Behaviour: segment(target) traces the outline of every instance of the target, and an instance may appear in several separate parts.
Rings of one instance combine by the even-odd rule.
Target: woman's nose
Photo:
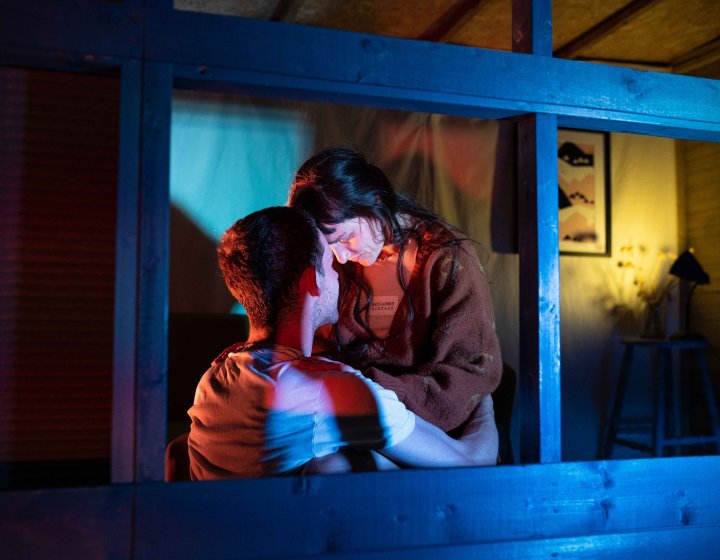
[[[334,254],[336,259],[340,264],[344,264],[347,260],[347,255],[343,248],[341,247],[331,247],[331,249]]]

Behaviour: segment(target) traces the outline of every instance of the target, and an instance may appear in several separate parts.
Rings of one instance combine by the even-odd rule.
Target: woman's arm
[[[408,437],[396,445],[381,451],[384,456],[410,467],[447,467],[496,465],[498,453],[498,434],[494,419],[492,400],[491,396],[485,396],[474,412],[465,432],[459,439],[451,438],[436,426],[416,417],[415,429]]]
[[[494,419],[492,398],[487,395],[473,413],[464,434],[458,439],[453,439],[435,426],[416,416],[414,430],[403,440],[393,446],[378,451],[370,450],[360,451],[349,448],[310,461],[303,470],[303,474],[331,474],[366,471],[385,470],[395,470],[402,466],[420,468],[496,465],[498,453],[498,434]]]

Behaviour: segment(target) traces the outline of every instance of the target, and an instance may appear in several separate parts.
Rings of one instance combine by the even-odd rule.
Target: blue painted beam
[[[529,551],[536,545],[542,554],[551,548],[550,539],[566,539],[555,546],[568,552],[591,536],[597,540],[587,541],[588,551],[605,549],[618,554],[641,543],[638,534],[647,531],[673,531],[679,547],[698,535],[705,540],[720,537],[720,479],[716,476],[717,456],[670,459],[536,465],[442,470],[413,470],[400,472],[241,481],[139,485],[137,489],[137,558],[190,558],[196,551],[193,543],[202,543],[203,556],[210,558],[237,558],[342,557],[346,554],[376,558],[403,550],[503,542],[512,550],[511,542]],[[635,534],[623,540],[623,533]]]
[[[626,560],[630,558],[691,558],[695,560],[716,560],[719,529],[715,527],[697,527],[691,529],[635,532],[551,539],[539,537],[531,540],[498,542],[408,549],[392,551],[392,560],[460,560],[493,558],[534,560],[544,560],[550,558],[559,558],[603,560]],[[322,556],[322,560],[387,560],[389,551],[374,551],[349,554],[327,554]]]
[[[135,402],[137,303],[138,256],[140,161],[140,137],[142,112],[142,64],[134,60],[127,60],[122,64],[119,119],[118,188],[117,208],[114,325],[111,478],[112,482],[132,482],[134,478],[135,425],[136,415]]]
[[[520,373],[519,377],[521,462],[557,462],[561,460],[560,338],[559,333],[560,286],[559,279],[557,161],[557,121],[553,115],[528,115],[518,120],[518,233],[520,260]]]
[[[115,69],[119,72],[123,59],[117,57],[96,55],[89,56],[84,54],[61,51],[38,50],[34,49],[10,47],[6,45],[0,45],[0,65],[7,66],[16,66],[39,69],[78,73],[87,73]]]
[[[125,0],[121,2],[105,2],[94,0],[32,0],[24,2],[2,1],[0,23],[0,49],[17,48],[36,51],[42,54],[53,52],[64,53],[55,56],[74,58],[77,54],[88,59],[91,64],[93,57],[102,56],[129,57],[140,58],[142,54],[143,12],[143,0]]]
[[[414,110],[497,117],[532,112],[557,114],[561,126],[717,141],[720,137],[720,87],[717,81],[633,70],[596,64],[353,33],[273,22],[171,10],[169,1],[150,2],[146,9],[140,0],[113,3],[84,0],[35,0],[25,3],[5,2],[0,23],[0,55],[19,50],[57,61],[67,57],[69,64],[92,64],[106,56],[144,58],[195,67],[200,81],[231,78],[227,83],[241,88],[246,80],[261,84],[266,80],[288,95]]]
[[[110,486],[0,493],[0,559],[44,559],[57,558],[76,559],[97,558],[121,560],[132,557],[132,540],[134,489],[130,484]]]
[[[557,195],[557,119],[555,115],[535,114],[517,119],[517,152],[519,271],[520,305],[520,369],[519,373],[520,417],[520,457],[522,462],[552,463],[561,461],[561,423],[559,309],[559,271]],[[552,29],[551,2],[547,0],[513,0],[513,51],[542,56],[552,56]]]
[[[481,557],[528,558],[611,558],[646,557],[645,551],[660,551],[659,558],[713,558],[718,550],[700,548],[720,540],[720,456],[435,470],[194,483],[153,483],[83,488],[0,493],[0,558],[239,558],[387,558],[391,550],[393,558],[453,558]]]
[[[519,116],[523,112],[500,107],[478,106],[476,99],[467,96],[451,94],[438,95],[434,92],[415,91],[410,93],[404,89],[370,85],[359,87],[352,83],[329,82],[299,77],[290,78],[272,73],[190,65],[174,64],[175,86],[182,89],[203,90],[214,92],[228,92],[284,99],[295,99],[389,109],[414,110],[479,118],[498,119]]]
[[[236,88],[242,88],[249,78],[251,85],[275,88],[307,98],[325,99],[330,95],[342,101],[344,95],[352,95],[353,101],[381,107],[387,100],[393,107],[425,111],[444,106],[461,105],[510,113],[555,113],[564,126],[571,121],[577,126],[716,141],[720,141],[720,81],[649,72],[567,60],[377,36],[266,21],[174,11],[166,19],[148,18],[146,56],[152,60],[172,62],[183,65],[182,77],[211,82],[217,80],[229,89],[237,76]]]
[[[143,86],[141,168],[138,247],[138,282],[136,346],[136,417],[135,480],[141,482],[164,479],[164,454],[167,414],[167,347],[169,271],[169,221],[170,207],[169,186],[170,132],[172,89],[171,65],[166,64],[146,63],[144,67]]]
[[[560,336],[560,285],[558,207],[557,120],[555,115],[539,115],[535,117],[534,133],[535,158],[535,162],[537,209],[535,227],[537,254],[537,316],[539,321],[537,366],[539,375],[539,393],[540,413],[539,422],[540,436],[539,459],[541,463],[561,461],[561,376],[560,357],[561,353]]]

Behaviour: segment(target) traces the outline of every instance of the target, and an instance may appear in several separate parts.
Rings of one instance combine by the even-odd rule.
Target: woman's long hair
[[[313,218],[318,229],[326,235],[333,233],[335,229],[333,225],[358,217],[380,222],[385,244],[397,245],[399,249],[397,272],[398,281],[409,304],[410,319],[414,319],[414,309],[403,270],[403,257],[408,241],[415,238],[419,252],[423,244],[434,244],[438,246],[458,246],[461,239],[451,233],[456,230],[436,214],[425,208],[410,197],[396,191],[382,170],[367,161],[361,153],[347,147],[333,147],[318,152],[305,161],[298,170],[289,192],[288,205],[298,208]],[[368,326],[369,311],[373,293],[362,275],[362,266],[356,263],[349,262],[340,267],[347,287],[341,294],[341,309],[344,305],[349,285],[356,285],[366,296],[366,303],[361,306],[359,297],[352,314],[371,339],[378,338]],[[421,231],[438,231],[439,235],[422,235]],[[404,215],[411,217],[410,223],[405,223],[398,218]]]

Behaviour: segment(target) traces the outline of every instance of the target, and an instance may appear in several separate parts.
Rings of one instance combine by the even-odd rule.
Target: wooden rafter
[[[277,4],[273,13],[270,18],[271,21],[291,21],[297,13],[304,2],[304,0],[278,0]]]
[[[720,36],[696,48],[672,61],[671,65],[675,72],[683,74],[690,73],[711,63],[720,61]]]
[[[574,58],[580,50],[604,37],[658,1],[656,0],[633,0],[626,5],[592,27],[580,35],[554,51],[553,56],[560,58]]]
[[[438,42],[449,36],[452,32],[460,27],[471,17],[472,13],[484,0],[457,0],[451,5],[416,38],[422,40]]]

